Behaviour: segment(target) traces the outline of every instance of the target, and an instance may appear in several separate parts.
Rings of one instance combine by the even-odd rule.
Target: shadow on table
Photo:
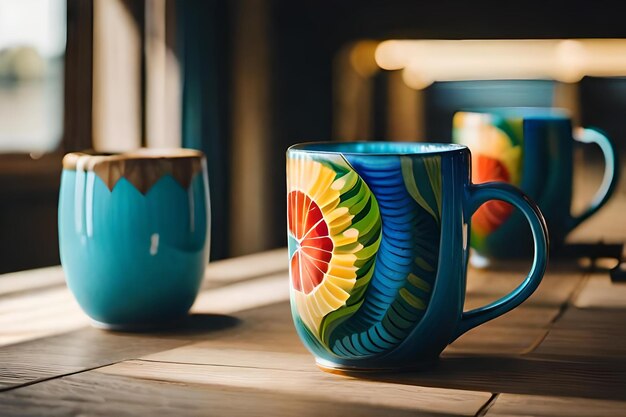
[[[241,320],[233,316],[218,314],[197,313],[195,314],[190,314],[181,319],[170,322],[160,323],[156,325],[151,325],[147,327],[142,327],[126,329],[103,329],[105,334],[116,335],[134,335],[146,338],[154,337],[163,338],[178,338],[183,337],[192,339],[197,336],[205,336],[209,333],[229,329],[241,324]]]
[[[551,396],[581,397],[588,398],[616,400],[624,400],[626,391],[626,361],[612,361],[582,362],[573,357],[568,360],[564,357],[559,360],[548,360],[530,357],[505,357],[477,356],[453,357],[443,357],[430,368],[417,372],[388,374],[380,373],[375,374],[361,373],[350,375],[362,379],[410,385],[516,394]]]
[[[597,243],[569,243],[564,245],[557,251],[553,254],[553,259],[562,260],[570,260],[575,262],[585,270],[593,272],[609,272],[612,282],[626,282],[626,259],[624,256],[624,244],[609,244],[602,242]]]
[[[191,314],[182,320],[162,326],[162,327],[141,333],[145,334],[154,334],[160,337],[167,336],[177,337],[178,336],[190,337],[199,336],[204,336],[208,333],[224,330],[235,327],[241,324],[241,320],[233,316],[217,314],[210,314],[201,313],[197,314]]]
[[[623,243],[615,243],[593,242],[590,243],[581,242],[577,243],[567,243],[558,247],[553,249],[550,254],[550,261],[558,263],[554,270],[553,268],[550,272],[609,272],[613,282],[626,282],[626,258],[624,250],[626,245]],[[530,264],[528,260],[524,261],[517,259],[512,261],[508,260],[494,261],[489,264],[489,272],[508,271],[512,269],[526,270]]]

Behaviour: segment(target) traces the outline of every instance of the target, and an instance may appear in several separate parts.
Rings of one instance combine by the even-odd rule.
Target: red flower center
[[[488,234],[496,229],[505,222],[510,215],[513,209],[512,205],[502,201],[497,200],[487,202],[478,209],[472,218],[473,227],[481,234]],[[478,155],[473,158],[473,182],[478,183],[494,181],[509,182],[510,178],[509,172],[503,164],[496,159],[482,155]]]
[[[291,269],[291,279],[293,288],[306,294],[310,293],[322,282],[325,274],[329,268],[329,264],[334,246],[333,242],[329,236],[329,228],[318,205],[308,196],[300,191],[291,191],[288,196],[288,225],[290,237]]]

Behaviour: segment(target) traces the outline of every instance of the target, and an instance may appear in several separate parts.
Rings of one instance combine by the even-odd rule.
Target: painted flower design
[[[469,147],[472,153],[472,179],[474,183],[497,181],[518,185],[520,181],[522,148],[517,137],[521,138],[522,133],[522,120],[509,126],[496,126],[492,115],[479,113],[459,113],[454,117],[455,135],[456,141]],[[500,227],[509,218],[514,208],[508,203],[496,200],[487,202],[477,210],[472,219],[472,232],[479,236],[486,236]]]
[[[370,158],[361,155],[319,154],[293,151],[287,157],[288,226],[291,302],[295,325],[308,347],[319,352],[330,352],[341,357],[360,358],[383,354],[404,341],[426,313],[437,272],[442,204],[441,180],[441,162],[438,155],[419,158],[401,157]]]
[[[506,221],[513,211],[513,206],[509,203],[497,200],[491,200],[480,207],[472,217],[473,230],[480,235],[486,235],[494,231]],[[497,159],[479,154],[473,157],[472,176],[474,182],[479,183],[497,181],[511,183],[511,177],[505,165]]]
[[[362,254],[364,246],[359,240],[369,229],[362,224],[354,225],[355,215],[350,212],[352,207],[358,208],[371,201],[371,195],[356,173],[348,168],[344,160],[338,160],[336,165],[320,162],[304,157],[293,157],[288,159],[288,230],[292,297],[295,297],[299,315],[308,328],[319,338],[321,321],[327,315],[345,305],[357,281],[358,262],[366,256],[372,257],[374,253]]]

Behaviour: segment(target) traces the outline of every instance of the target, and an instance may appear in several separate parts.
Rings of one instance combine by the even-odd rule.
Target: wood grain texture
[[[286,248],[280,248],[272,251],[212,262],[206,267],[203,283],[203,288],[207,288],[257,278],[288,270],[288,256]],[[13,295],[24,292],[45,289],[52,287],[65,285],[65,277],[61,266],[51,266],[53,267],[42,268],[19,272],[3,274],[0,275],[0,297],[7,295]]]
[[[591,398],[620,399],[626,391],[626,364],[609,361],[591,363],[567,360],[565,348],[560,357],[544,358],[527,355],[507,355],[501,352],[492,353],[460,347],[455,349],[456,342],[444,352],[440,361],[434,368],[415,373],[405,373],[393,375],[361,375],[360,378],[373,378],[382,381],[421,386],[428,386],[479,391],[561,396],[577,396]],[[298,340],[288,316],[290,307],[285,303],[247,311],[237,316],[243,321],[239,327],[227,329],[205,340],[170,350],[147,355],[141,358],[149,361],[230,366],[242,365],[278,369],[302,369],[313,365],[313,359]],[[484,339],[484,345],[502,343],[495,339]]]
[[[204,280],[204,284],[209,285],[222,285],[230,283],[242,281],[288,271],[288,253],[286,248],[275,249],[275,250],[218,261],[210,263],[206,270]]]
[[[226,329],[208,340],[205,340],[176,349],[172,352],[163,352],[145,358],[153,360],[164,360],[176,362],[186,362],[191,359],[196,348],[244,349],[295,353],[306,352],[296,333],[292,323],[289,302],[284,302],[240,312],[235,315],[240,321],[240,325],[235,328]],[[471,331],[456,341],[444,351],[444,356],[449,354],[453,355],[486,354],[499,356],[523,353],[527,351],[546,335],[547,328],[537,327],[525,327],[517,325],[506,325],[506,320],[499,323],[494,321]]]
[[[450,345],[437,363],[421,372],[340,376],[320,372],[294,331],[288,299],[287,250],[280,250],[210,264],[207,269],[200,294],[187,321],[158,332],[135,334],[111,333],[92,329],[63,283],[62,269],[54,268],[11,275],[0,278],[0,345],[30,338],[40,339],[0,347],[0,415],[180,415],[337,415],[390,416],[414,415],[561,416],[623,416],[626,387],[626,311],[620,286],[609,284],[606,274],[590,275],[571,263],[554,262],[536,293],[519,308],[471,331]],[[510,292],[521,282],[528,266],[526,261],[496,265],[490,270],[469,269],[465,310],[480,307]],[[609,230],[612,223],[605,218],[596,222],[598,230]]]
[[[0,346],[13,344],[73,331],[89,325],[89,320],[82,312],[79,306],[66,287],[62,285],[18,295],[0,298]]]
[[[579,308],[621,309],[622,310],[626,309],[626,285],[612,283],[607,273],[596,273],[591,275],[583,288],[574,301],[574,305]]]
[[[92,372],[86,372],[0,394],[0,413],[3,417],[45,415],[51,417],[75,416],[79,415],[132,417],[140,415],[155,416],[244,416],[300,416],[304,417],[327,416],[372,416],[399,417],[403,416],[428,417],[440,417],[457,414],[407,408],[394,404],[390,406],[344,401],[335,401],[315,395],[315,392],[294,396],[261,389],[257,389],[190,383],[174,383]],[[448,408],[459,408],[464,404],[479,404],[470,394],[464,394],[464,399],[439,397],[440,401],[451,404]],[[398,396],[411,397],[399,390]],[[436,399],[430,399],[430,404]]]
[[[57,286],[63,286],[65,283],[63,271],[59,265],[54,267],[42,268],[24,272],[10,273],[0,275],[0,297],[8,295],[14,295],[18,293]]]
[[[0,277],[0,346],[13,344],[74,331],[89,326],[89,319],[82,311],[65,285],[65,280],[62,268],[58,266],[2,275]],[[196,313],[228,313],[288,299],[286,249],[279,249],[270,252],[221,261],[213,262],[207,266],[201,292],[198,297],[192,311]],[[238,284],[227,289],[223,288],[232,284]],[[248,284],[244,281],[258,279]]]
[[[282,272],[277,274],[242,282],[237,283],[204,291],[199,294],[191,310],[196,313],[219,313],[226,314],[289,300],[288,276],[287,272]]]
[[[621,176],[613,196],[602,209],[589,219],[573,230],[568,236],[567,242],[596,242],[601,241],[609,243],[623,243],[626,235],[626,222],[622,220],[626,209],[626,170],[622,169]],[[574,187],[572,210],[574,214],[582,212],[589,204],[600,185],[604,168],[602,164],[579,163],[574,170]],[[621,157],[621,167],[626,166],[626,159]]]
[[[174,329],[165,329],[159,332],[128,334],[102,331],[86,327],[89,321],[74,303],[66,288],[36,293],[30,298],[20,297],[0,304],[0,324],[4,325],[2,333],[4,340],[9,340],[13,332],[26,331],[25,338],[56,332],[66,332],[75,327],[81,327],[77,331],[24,343],[6,346],[0,350],[0,389],[95,367],[175,347],[209,337],[211,332],[239,324],[238,319],[214,313],[232,313],[287,300],[288,295],[285,289],[285,275],[279,275],[236,284],[203,292],[192,310],[193,314],[184,322],[178,323]],[[11,323],[17,317],[28,322]],[[80,350],[81,354],[77,358],[71,353]],[[37,331],[37,326],[43,327]],[[18,333],[15,338],[22,336]]]
[[[468,269],[467,288],[468,296],[486,298],[494,301],[498,298],[509,293],[521,284],[529,267],[526,262],[513,261],[495,265],[489,269],[480,269],[472,268]],[[553,262],[549,267],[538,289],[528,300],[524,302],[523,306],[561,307],[568,302],[582,282],[587,273],[579,267],[561,262]]]
[[[472,415],[487,411],[487,415],[556,415],[577,402],[581,405],[570,415],[580,415],[596,406],[607,416],[616,414],[626,391],[626,350],[624,328],[626,308],[599,308],[592,302],[584,309],[571,306],[591,293],[600,301],[610,289],[592,279],[587,282],[584,271],[559,264],[553,266],[535,295],[518,309],[467,333],[447,348],[437,364],[420,372],[388,374],[331,375],[320,371],[294,331],[288,299],[286,253],[283,248],[268,254],[215,263],[208,266],[202,291],[193,308],[194,315],[183,325],[153,333],[125,334],[97,331],[82,324],[78,331],[0,348],[0,407],[0,415],[34,415],[46,407],[46,415],[171,415],[175,414],[198,415],[318,415],[322,414],[381,415]],[[35,277],[22,290],[0,293],[0,329],[19,330],[24,323],[35,323],[48,331],[63,316],[67,322],[84,315],[75,307],[69,307],[72,297],[64,286],[53,284],[57,278],[41,275],[47,283],[38,289]],[[514,265],[515,270],[470,270],[465,309],[482,306],[514,289],[523,277],[524,265]],[[488,409],[484,408],[494,393],[501,393]]]
[[[210,335],[204,339],[184,346],[171,352],[165,351],[149,356],[142,356],[141,359],[161,360],[160,354],[167,355],[169,361],[185,363],[190,359],[193,351],[199,352],[201,356],[206,358],[208,355],[194,349],[216,348],[226,350],[235,349],[287,353],[307,353],[312,363],[313,358],[304,347],[297,335],[292,321],[290,307],[288,302],[277,303],[277,304],[259,307],[249,310],[240,312],[234,315],[238,321],[237,327],[225,328],[218,333]]]
[[[626,364],[626,309],[584,309],[570,308],[562,316],[539,347],[533,352],[534,356],[540,357],[559,358],[593,363],[607,361],[614,363],[619,362]]]
[[[499,355],[497,356],[523,354],[529,352],[545,337],[548,332],[548,328],[519,326],[513,323],[509,326],[503,325],[507,321],[504,319],[498,323],[494,322],[485,324],[468,332],[446,348],[443,354],[464,354]]]
[[[467,333],[446,349],[444,355],[452,355],[485,354],[497,356],[520,354],[527,353],[545,337],[552,323],[577,286],[582,282],[582,274],[565,272],[550,274],[534,296],[537,302],[525,304],[512,312]],[[291,315],[288,302],[278,304],[237,314],[242,326],[219,333],[219,338],[183,347],[172,353],[163,352],[169,361],[186,362],[195,348],[218,346],[222,348],[241,348],[271,351],[298,352],[304,351],[291,323]],[[498,277],[491,274],[490,279],[476,280],[472,290],[468,292],[466,304],[471,307],[487,304],[491,297],[501,296],[517,285],[517,277],[509,276]],[[235,291],[232,286],[222,288],[223,294],[230,293],[233,297],[221,296],[214,292],[215,303],[205,302],[215,308],[219,305],[227,309],[228,303],[223,306],[224,300],[229,300],[242,291]],[[281,282],[279,273],[274,283],[277,292]],[[148,358],[155,360],[165,360],[158,354]],[[214,312],[228,313],[228,309]],[[267,293],[261,285],[259,291]],[[265,278],[269,282],[274,278]],[[258,297],[253,295],[251,301]]]
[[[536,292],[521,305],[512,311],[472,330],[462,336],[445,350],[444,354],[471,354],[512,355],[529,353],[546,337],[553,323],[584,282],[585,272],[565,265],[557,263],[550,268]],[[515,262],[506,270],[494,269],[488,270],[470,269],[468,273],[468,288],[464,307],[466,311],[486,305],[509,293],[519,285],[526,267],[525,262]]]
[[[623,417],[626,413],[626,401],[614,401],[579,398],[536,396],[504,394],[498,397],[494,404],[488,411],[486,417],[530,416],[543,417],[560,417],[564,416],[573,417]]]
[[[554,306],[528,303],[522,304],[518,307],[502,316],[496,318],[488,323],[503,326],[512,326],[548,328],[560,313],[562,306]],[[493,301],[491,297],[477,296],[469,294],[464,305],[466,310],[484,306]]]
[[[137,357],[150,351],[154,352],[172,348],[188,342],[182,337],[161,337],[150,335],[143,336],[111,333],[88,328],[77,332],[48,338],[32,342],[8,346],[0,350],[0,390],[35,381],[105,365],[129,358]]]
[[[491,396],[489,393],[470,392],[387,383],[342,377],[322,372],[311,363],[308,369],[300,370],[292,370],[259,368],[252,366],[220,366],[140,361],[128,361],[99,369],[94,372],[137,378],[178,383],[223,386],[271,392],[287,398],[296,397],[312,397],[322,401],[331,401],[335,403],[343,403],[402,408],[424,413],[436,413],[458,415],[474,415]]]
[[[364,375],[363,378],[371,378],[380,381],[389,381],[410,385],[439,387],[498,393],[575,397],[614,400],[623,400],[626,389],[626,364],[607,361],[600,363],[590,363],[571,361],[564,359],[542,359],[525,356],[513,356],[503,357],[487,355],[473,356],[465,355],[451,356],[442,357],[435,367],[420,372],[389,375]]]

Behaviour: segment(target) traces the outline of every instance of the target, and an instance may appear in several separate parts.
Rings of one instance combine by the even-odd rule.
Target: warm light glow
[[[599,76],[619,76],[626,75],[626,39],[572,39],[562,40],[391,40],[380,43],[375,51],[375,61],[380,68],[390,70],[403,70],[403,78],[406,84],[415,89],[422,89],[436,81],[477,80],[494,79],[553,79],[563,82],[571,83],[579,81],[584,75]]]
[[[359,41],[351,48],[349,57],[352,66],[358,74],[364,77],[370,77],[380,70],[375,59],[375,52],[379,44],[375,41]]]

